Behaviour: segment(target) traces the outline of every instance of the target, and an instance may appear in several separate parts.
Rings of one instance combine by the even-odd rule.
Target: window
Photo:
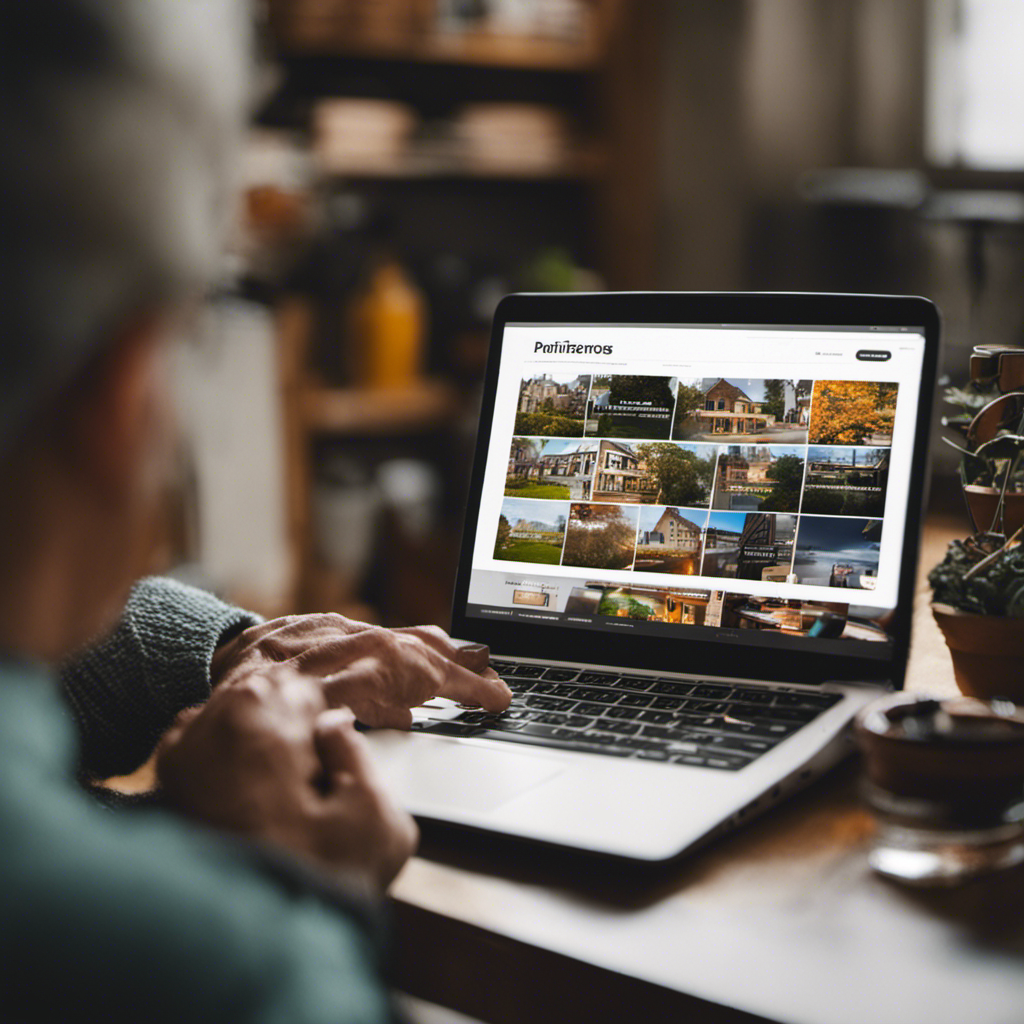
[[[1024,63],[1020,56],[1024,41],[1024,4],[1019,0],[929,0],[928,69],[926,108],[926,147],[928,159],[935,164],[986,170],[1024,170]]]

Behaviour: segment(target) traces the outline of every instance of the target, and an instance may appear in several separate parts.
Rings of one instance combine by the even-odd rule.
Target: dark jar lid
[[[872,792],[885,801],[889,796],[921,801],[934,809],[936,815],[966,824],[1006,820],[1006,814],[1015,815],[1024,795],[1024,709],[1007,700],[982,700],[965,697],[938,699],[920,695],[892,694],[868,706],[856,717],[855,732],[865,760],[869,799]]]

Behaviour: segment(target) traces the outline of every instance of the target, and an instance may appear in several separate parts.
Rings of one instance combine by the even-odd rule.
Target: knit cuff
[[[259,617],[225,603],[207,593],[168,579],[153,578],[141,581],[131,593],[122,617],[112,633],[61,670],[62,685],[81,733],[80,765],[83,773],[97,778],[129,773],[144,762],[180,710],[206,700],[210,692],[210,665],[215,650],[225,637],[260,621]]]

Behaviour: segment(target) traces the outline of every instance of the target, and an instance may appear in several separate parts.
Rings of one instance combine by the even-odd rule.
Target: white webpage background
[[[544,373],[658,375],[683,378],[768,378],[894,382],[899,383],[876,589],[843,591],[841,597],[860,606],[890,609],[896,607],[907,509],[925,337],[911,332],[750,329],[632,325],[506,325],[473,557],[473,569],[603,581],[648,587],[723,590],[727,593],[834,602],[839,596],[834,588],[727,578],[544,565],[495,559],[493,552],[502,503],[521,380]],[[536,342],[613,346],[612,355],[547,355],[535,351]],[[855,358],[859,349],[885,349],[893,354],[888,361],[862,361]],[[470,603],[491,603],[477,598],[471,583]]]

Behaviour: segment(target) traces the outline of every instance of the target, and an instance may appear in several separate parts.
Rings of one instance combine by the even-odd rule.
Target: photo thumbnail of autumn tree
[[[715,474],[718,447],[708,446],[698,452],[673,443],[657,442],[636,444],[636,451],[658,489],[654,502],[661,504],[695,507],[708,507]]]
[[[603,569],[627,569],[633,566],[639,508],[604,504],[574,503],[571,508],[561,564]]]
[[[809,443],[852,445],[890,445],[898,391],[898,383],[867,381],[816,381],[813,389],[809,435]]]

